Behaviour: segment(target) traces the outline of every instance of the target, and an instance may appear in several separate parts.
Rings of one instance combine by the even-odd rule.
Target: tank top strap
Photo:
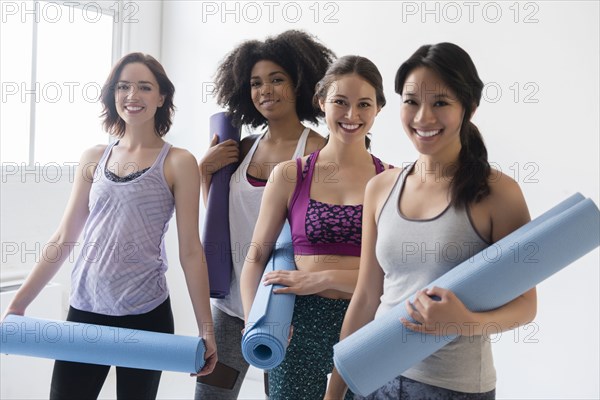
[[[290,203],[290,212],[296,201],[307,202],[310,195],[310,191],[315,162],[320,151],[320,149],[309,155],[305,167],[308,167],[308,172],[304,177],[301,157],[296,158],[297,176],[296,184]]]
[[[377,226],[381,220],[385,220],[390,221],[397,216],[397,209],[401,194],[406,178],[412,169],[414,164],[413,162],[402,169],[382,208],[378,217],[377,218]]]
[[[305,152],[307,140],[310,132],[310,128],[306,127],[305,127],[299,139],[293,156],[292,155],[292,159],[298,158],[299,157],[303,157]]]
[[[309,156],[307,160],[308,166],[308,170],[306,175],[304,178],[303,182],[307,182],[306,183],[310,189],[310,186],[312,182],[312,178],[313,176],[316,163],[318,157],[320,152],[320,149],[314,152]]]
[[[254,154],[255,153],[260,141],[261,141],[267,132],[265,131],[257,137],[250,149],[242,161],[239,168],[237,169],[244,175],[244,177],[247,172],[247,169]]]
[[[164,161],[169,151],[172,146],[170,143],[165,141],[164,145],[159,154],[156,161],[156,165],[162,172],[162,167],[164,163]]]
[[[405,182],[407,176],[412,168],[412,164],[407,166],[400,172],[400,173],[395,184],[390,196],[394,201],[397,204],[399,200],[400,196],[400,192],[401,192]]]
[[[105,170],[103,169],[105,169],[108,158],[111,152],[113,147],[119,143],[119,139],[107,145],[99,161],[98,162],[97,169]]]
[[[296,160],[297,174],[297,185],[302,181],[303,177],[302,159],[301,157],[297,157]]]
[[[377,157],[371,154],[376,171],[376,176],[385,170],[385,166],[384,166],[382,161]]]
[[[399,196],[400,192],[404,185],[407,177],[409,175],[413,168],[415,164],[415,161],[404,167],[399,175],[398,180],[398,181],[395,188],[393,189],[398,193],[395,193],[397,202],[399,200]]]

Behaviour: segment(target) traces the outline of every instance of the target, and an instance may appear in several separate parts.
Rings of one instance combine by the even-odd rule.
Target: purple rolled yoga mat
[[[210,292],[210,296],[214,298],[223,298],[229,294],[232,269],[232,260],[229,227],[229,185],[231,177],[237,168],[237,164],[232,164],[222,168],[213,174],[207,201],[205,220],[202,238],[208,269]],[[210,141],[216,133],[220,143],[229,139],[240,142],[241,129],[233,126],[230,118],[224,111],[210,116]]]

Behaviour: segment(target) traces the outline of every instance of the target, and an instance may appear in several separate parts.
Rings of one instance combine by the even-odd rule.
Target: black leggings
[[[50,392],[50,400],[77,399],[97,399],[109,371],[109,366],[61,361],[55,361]],[[110,326],[167,333],[174,333],[173,317],[169,297],[163,303],[153,310],[145,314],[122,316],[110,316],[83,311],[70,307],[67,318],[68,321]],[[155,399],[157,394],[161,375],[161,371],[117,367],[117,399]]]

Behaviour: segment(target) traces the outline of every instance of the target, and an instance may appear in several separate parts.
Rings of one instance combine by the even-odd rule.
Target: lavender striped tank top
[[[104,175],[107,160],[117,141],[107,147],[96,168],[89,196],[89,216],[85,224],[82,248],[72,270],[70,306],[80,310],[114,316],[142,314],[153,310],[169,297],[165,274],[168,266],[165,252],[164,237],[174,210],[174,198],[165,179],[163,169],[165,159],[171,145],[165,142],[163,147],[153,165],[139,177],[126,182],[113,182]]]

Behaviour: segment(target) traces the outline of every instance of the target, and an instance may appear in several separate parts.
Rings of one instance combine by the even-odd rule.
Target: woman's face
[[[409,73],[403,87],[401,99],[401,120],[406,133],[419,153],[426,155],[446,155],[451,157],[460,151],[460,133],[464,111],[463,107],[452,90],[450,90],[435,71],[425,67],[418,67]]]
[[[268,120],[274,120],[287,118],[292,114],[296,115],[296,96],[292,79],[288,73],[279,65],[271,61],[265,60],[261,60],[256,63],[252,69],[250,78],[251,94],[252,101],[257,110]]]
[[[376,101],[376,89],[367,81],[355,73],[341,76],[329,85],[325,99],[320,99],[319,103],[325,117],[331,137],[346,143],[358,141],[364,144],[364,138],[369,132],[380,109]]]
[[[157,109],[163,105],[165,96],[160,94],[160,89],[158,84],[154,75],[148,67],[142,63],[136,63],[126,64],[122,70],[115,88],[115,103],[116,109],[120,117],[129,125],[133,125],[137,126],[145,124],[151,124],[152,130],[154,126],[154,116]]]

